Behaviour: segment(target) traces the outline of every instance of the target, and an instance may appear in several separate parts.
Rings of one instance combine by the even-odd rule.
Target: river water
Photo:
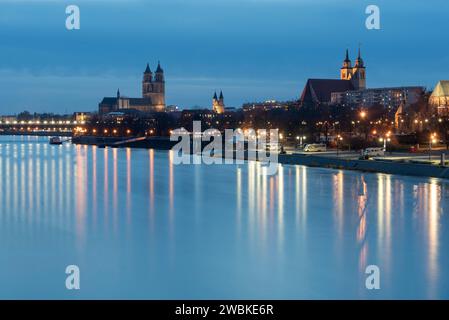
[[[262,176],[260,163],[251,162],[240,165],[173,165],[173,154],[167,151],[100,148],[75,145],[49,146],[48,138],[0,136],[0,298],[88,299],[93,298],[158,299],[338,299],[449,298],[449,182],[442,180],[281,165],[276,176]],[[80,290],[68,290],[65,285],[67,265],[77,265],[80,271]],[[380,271],[380,290],[368,290],[365,285],[368,265],[376,265]]]

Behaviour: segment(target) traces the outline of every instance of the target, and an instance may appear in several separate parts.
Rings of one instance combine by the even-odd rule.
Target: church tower
[[[156,105],[157,109],[164,109],[165,107],[165,85],[164,72],[161,66],[159,61],[158,64],[155,74],[155,79],[153,84],[155,95],[153,95],[152,100],[153,98],[153,103]]]
[[[149,93],[151,93],[153,90],[152,82],[153,80],[153,75],[149,66],[149,64],[148,63],[144,72],[142,84],[142,95],[143,97],[147,97]]]
[[[356,90],[362,90],[366,89],[366,70],[363,59],[361,57],[360,47],[358,53],[358,55],[355,65],[352,71],[352,76],[351,80]]]
[[[217,98],[217,94],[215,91],[212,102],[213,110],[213,111],[219,114],[224,113],[224,106],[225,108],[224,101],[224,97],[222,92],[221,90],[219,98],[218,96]]]
[[[340,79],[343,80],[350,80],[352,76],[352,70],[353,72],[351,60],[349,58],[349,53],[347,48],[346,52],[346,56],[344,62],[343,60],[343,65],[340,72]]]
[[[157,111],[163,111],[165,108],[165,83],[164,72],[161,66],[159,61],[158,65],[153,78],[153,74],[150,69],[150,68],[148,63],[144,73],[142,85],[142,94],[143,98],[151,99],[151,103]]]

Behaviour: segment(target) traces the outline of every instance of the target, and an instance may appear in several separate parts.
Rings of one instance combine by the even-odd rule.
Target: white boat
[[[63,143],[61,139],[59,138],[61,137],[51,137],[49,142],[51,146],[52,145],[61,145]]]

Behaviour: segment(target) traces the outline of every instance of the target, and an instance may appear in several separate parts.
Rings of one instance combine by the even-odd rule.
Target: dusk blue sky
[[[345,49],[349,48],[354,60],[359,42],[367,68],[367,87],[422,85],[432,89],[439,79],[449,79],[449,49],[448,32],[449,0],[370,1],[358,0],[112,0],[0,0],[0,114],[13,114],[26,109],[33,112],[53,112],[94,111],[103,96],[114,96],[118,87],[124,96],[141,96],[141,78],[147,61],[154,70],[159,59],[166,73],[167,104],[174,104],[187,108],[194,106],[210,106],[214,90],[223,90],[227,106],[239,107],[245,102],[271,99],[286,100],[298,98],[307,78],[338,78]],[[381,10],[381,31],[367,30],[365,26],[365,7],[370,4],[377,4]],[[69,31],[65,28],[65,7],[70,4],[79,5],[81,12],[81,30]]]

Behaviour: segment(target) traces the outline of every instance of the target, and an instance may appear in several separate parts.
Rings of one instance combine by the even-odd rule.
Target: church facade
[[[303,106],[311,106],[318,107],[322,105],[342,105],[354,107],[369,107],[375,105],[382,105],[387,108],[395,110],[405,101],[404,107],[417,102],[425,88],[418,86],[378,88],[366,88],[366,68],[359,49],[357,58],[354,65],[350,59],[348,50],[346,50],[346,55],[340,70],[340,75],[339,79],[308,79],[300,98],[300,104]]]
[[[224,98],[222,91],[221,90],[219,97],[217,97],[217,93],[215,91],[212,101],[212,107],[214,112],[218,114],[220,114],[224,113],[225,109]]]
[[[302,106],[309,105],[318,106],[324,104],[330,104],[333,93],[337,93],[351,91],[360,91],[366,89],[366,68],[359,49],[357,58],[353,67],[352,62],[349,58],[349,53],[346,49],[346,55],[340,70],[340,79],[308,79],[300,98],[300,102]]]
[[[121,95],[120,90],[117,91],[116,97],[105,97],[99,104],[99,113],[104,114],[129,109],[137,110],[143,112],[165,112],[165,83],[164,72],[159,62],[154,75],[154,77],[148,63],[143,75],[142,86],[142,97],[136,98],[130,98]]]
[[[349,53],[346,49],[346,56],[341,69],[340,74],[340,80],[347,80],[351,82],[354,90],[362,90],[366,89],[366,69],[362,58],[361,57],[360,48],[358,52],[358,57],[355,62],[355,64],[353,67],[351,61],[349,58]]]

